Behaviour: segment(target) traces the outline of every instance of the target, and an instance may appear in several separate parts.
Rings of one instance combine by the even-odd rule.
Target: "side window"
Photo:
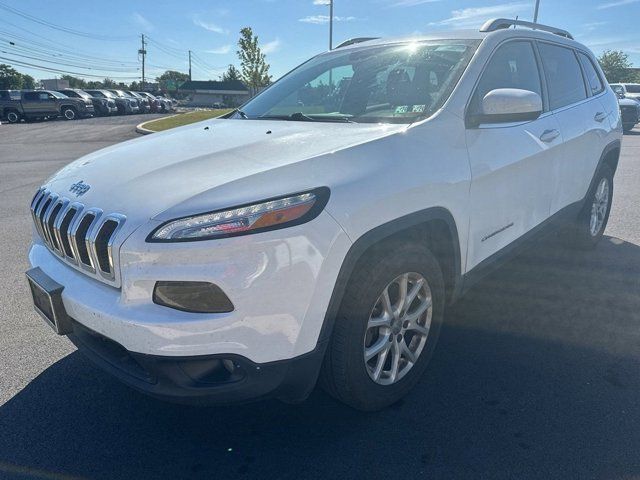
[[[549,100],[551,111],[578,102],[587,98],[584,81],[581,69],[575,54],[573,50],[568,48],[546,43],[540,43],[539,48],[549,89]]]
[[[600,93],[604,90],[604,86],[598,73],[592,61],[586,54],[579,52],[578,56],[583,67],[587,81],[588,88],[590,89],[591,95],[596,95]]]
[[[37,101],[39,98],[39,96],[37,92],[28,92],[24,93],[24,99],[28,101]]]
[[[492,90],[502,88],[514,88],[532,91],[542,96],[541,80],[533,47],[529,41],[512,41],[498,48],[490,60],[483,73],[471,103],[471,114],[481,114],[482,99]]]
[[[49,100],[52,96],[48,93],[40,93],[39,95],[39,99],[42,101],[44,101]]]

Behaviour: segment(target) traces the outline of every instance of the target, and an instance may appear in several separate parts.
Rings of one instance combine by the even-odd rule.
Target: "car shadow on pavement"
[[[596,250],[577,253],[563,249],[551,238],[505,265],[472,289],[462,301],[450,308],[432,364],[415,390],[404,400],[382,412],[365,414],[345,407],[318,390],[302,405],[287,405],[274,401],[231,407],[195,408],[162,403],[132,391],[95,368],[78,351],[55,363],[0,409],[0,478],[95,478],[104,479],[161,478],[324,478],[498,478],[629,478],[640,473],[640,353],[640,247],[607,236]]]

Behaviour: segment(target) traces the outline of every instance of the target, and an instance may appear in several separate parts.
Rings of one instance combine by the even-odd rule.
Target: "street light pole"
[[[540,0],[536,0],[534,15],[533,23],[537,23],[538,17]]]
[[[329,0],[329,6],[330,10],[329,19],[329,50],[331,51],[333,48],[333,27],[334,13],[333,15],[334,3],[333,5],[334,0]]]

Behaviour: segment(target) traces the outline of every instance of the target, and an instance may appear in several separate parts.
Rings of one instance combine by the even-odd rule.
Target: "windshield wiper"
[[[305,114],[301,112],[296,112],[289,115],[265,115],[258,117],[258,119],[273,120],[299,121],[320,122],[328,122],[351,123],[356,123],[345,117],[333,116],[329,116],[313,117]]]
[[[236,112],[241,118],[245,119],[249,119],[248,115],[243,111],[239,109],[237,109]]]

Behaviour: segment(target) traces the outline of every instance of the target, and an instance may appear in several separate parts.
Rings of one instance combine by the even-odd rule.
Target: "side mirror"
[[[530,121],[538,118],[541,114],[543,110],[542,100],[539,94],[528,90],[508,88],[490,90],[484,97],[481,105],[482,113],[472,116],[471,120],[473,125],[506,123]]]

